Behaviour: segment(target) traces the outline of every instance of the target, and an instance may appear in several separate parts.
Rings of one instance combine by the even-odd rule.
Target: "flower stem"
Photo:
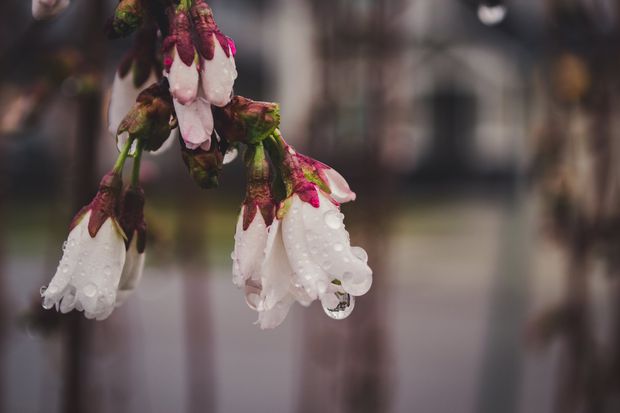
[[[140,169],[141,165],[141,160],[143,149],[142,141],[138,139],[136,146],[136,151],[134,156],[132,173],[131,184],[132,188],[139,188]]]
[[[117,159],[113,169],[113,172],[117,174],[122,174],[123,167],[128,156],[133,142],[133,139],[129,138],[123,147]]]

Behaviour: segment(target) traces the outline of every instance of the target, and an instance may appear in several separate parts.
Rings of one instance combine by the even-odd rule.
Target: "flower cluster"
[[[294,301],[306,306],[319,299],[326,313],[335,320],[347,317],[353,309],[356,297],[367,293],[372,283],[372,271],[367,263],[368,257],[363,248],[351,246],[339,205],[355,200],[355,194],[341,175],[330,167],[295,151],[283,138],[280,129],[280,112],[278,104],[256,101],[232,94],[237,73],[234,58],[236,51],[234,42],[219,30],[209,6],[202,0],[147,2],[139,0],[121,0],[107,26],[108,35],[114,38],[136,33],[134,45],[119,67],[112,88],[109,111],[109,130],[114,135],[120,153],[114,169],[104,177],[95,199],[75,217],[56,273],[49,285],[41,290],[44,306],[66,312],[76,309],[84,312],[87,318],[104,319],[136,288],[144,267],[146,227],[143,216],[144,196],[139,183],[140,161],[143,151],[155,153],[174,143],[173,135],[180,130],[180,152],[190,175],[201,188],[217,187],[223,166],[243,147],[247,181],[246,195],[238,220],[233,254],[233,283],[243,290],[248,305],[258,313],[260,328],[274,328],[282,323]],[[125,162],[131,157],[133,161],[132,182],[123,189],[122,173]],[[51,0],[33,0],[33,10],[38,3],[52,4]]]

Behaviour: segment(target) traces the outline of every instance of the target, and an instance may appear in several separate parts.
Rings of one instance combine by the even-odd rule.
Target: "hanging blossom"
[[[347,317],[354,308],[355,298],[368,292],[372,283],[372,271],[367,264],[368,256],[362,248],[351,246],[339,207],[340,203],[351,201],[356,197],[346,181],[338,172],[324,164],[298,153],[283,140],[277,128],[279,116],[273,104],[266,104],[235,97],[229,106],[216,114],[216,124],[221,124],[222,135],[229,140],[244,139],[250,148],[246,151],[247,191],[237,225],[234,250],[231,256],[233,260],[233,283],[244,290],[248,305],[259,313],[257,324],[264,329],[276,327],[282,323],[294,301],[306,306],[315,300],[320,300],[326,313],[332,318],[339,319]],[[275,167],[275,175],[265,153],[265,146]],[[279,199],[274,193],[276,184],[284,193]]]
[[[83,311],[86,317],[99,320],[106,319],[116,307],[122,304],[136,287],[143,273],[146,243],[146,225],[144,221],[144,196],[139,184],[139,178],[141,155],[143,151],[157,151],[171,132],[172,103],[168,94],[168,86],[165,81],[160,84],[155,84],[143,91],[119,127],[124,137],[123,148],[113,170],[102,179],[99,190],[92,202],[81,210],[73,220],[60,263],[49,285],[41,289],[44,309],[54,308],[64,313],[74,310]],[[122,171],[124,163],[132,151],[134,159],[131,185],[123,191]]]
[[[212,12],[208,5],[200,0],[195,0],[190,7],[185,2],[181,2],[171,17],[170,28],[170,35],[165,39],[163,47],[165,55],[165,74],[168,78],[181,135],[186,147],[191,150],[199,148],[206,151],[210,149],[214,126],[211,105],[224,106],[230,101],[232,90],[237,74],[234,59],[235,46],[232,40],[222,34],[214,21]]]
[[[190,176],[202,188],[218,187],[223,168],[244,147],[247,187],[236,230],[233,257],[233,283],[243,290],[248,305],[259,314],[257,323],[264,329],[276,327],[282,323],[295,301],[306,307],[316,300],[321,301],[324,311],[334,319],[345,319],[353,310],[356,297],[367,293],[372,283],[372,271],[367,263],[368,258],[363,248],[352,246],[339,205],[357,198],[344,177],[328,166],[297,152],[285,142],[279,130],[280,114],[279,105],[232,95],[237,74],[234,57],[236,49],[233,41],[221,33],[207,4],[202,0],[181,0],[177,2],[144,2],[140,0],[121,0],[106,27],[110,38],[127,36],[137,31],[134,45],[119,68],[113,85],[109,113],[109,128],[114,134],[120,153],[113,170],[102,179],[98,195],[73,220],[60,264],[49,285],[41,290],[44,308],[67,312],[77,308],[89,318],[103,320],[134,291],[142,276],[145,264],[146,228],[143,211],[145,200],[139,181],[142,152],[156,153],[175,141],[169,136],[178,128],[181,155]],[[128,157],[133,157],[132,183],[124,189],[121,172]]]
[[[70,0],[32,0],[32,14],[35,19],[40,20],[50,18],[56,15],[65,9],[70,5]]]

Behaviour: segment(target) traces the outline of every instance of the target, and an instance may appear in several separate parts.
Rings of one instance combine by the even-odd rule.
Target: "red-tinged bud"
[[[109,37],[112,38],[126,37],[132,33],[141,26],[144,18],[144,10],[142,4],[142,0],[120,0],[113,15],[106,25],[106,31]]]
[[[204,0],[195,0],[191,10],[191,16],[198,38],[198,42],[197,47],[200,54],[205,60],[213,60],[215,49],[214,36],[228,57],[236,53],[236,49],[233,40],[221,33],[215,21],[212,10]]]
[[[153,85],[141,92],[136,101],[136,103],[120,124],[117,133],[117,140],[140,139],[145,150],[150,151],[155,151],[161,147],[165,140],[169,137],[171,130],[176,127],[173,105],[166,80]]]
[[[271,188],[272,175],[271,170],[271,166],[267,158],[262,144],[257,145],[248,147],[245,156],[245,161],[247,173],[247,184],[246,197],[243,203],[245,207],[243,210],[243,229],[247,230],[254,219],[259,210],[267,227],[271,225],[275,217],[276,205]]]
[[[188,149],[181,141],[182,157],[190,175],[199,186],[204,189],[216,188],[219,184],[219,174],[222,169],[225,150],[223,142],[217,143],[217,139],[212,136],[212,144],[208,152],[200,148],[193,150]]]
[[[279,105],[276,103],[254,101],[240,96],[234,96],[228,105],[222,108],[215,107],[213,111],[215,124],[215,128],[221,136],[230,142],[239,142],[247,144],[256,144],[260,143],[272,134],[279,127],[280,119],[280,112]]]
[[[142,188],[136,187],[128,187],[123,194],[122,204],[120,210],[120,224],[122,228],[127,236],[126,243],[126,247],[128,250],[135,235],[137,238],[137,249],[139,253],[144,253],[146,246],[146,224],[144,218],[144,208],[145,200]]]
[[[113,172],[109,172],[102,179],[100,183],[99,189],[95,197],[92,202],[77,213],[70,225],[71,230],[76,227],[83,218],[87,212],[91,211],[88,226],[88,230],[91,237],[95,237],[106,220],[111,218],[118,222],[118,216],[122,185],[122,181],[121,176]]]
[[[192,40],[190,20],[186,10],[180,6],[170,15],[170,35],[164,39],[163,45],[164,59],[164,67],[168,72],[175,57],[175,50],[182,62],[187,66],[191,66],[195,59],[195,48]]]

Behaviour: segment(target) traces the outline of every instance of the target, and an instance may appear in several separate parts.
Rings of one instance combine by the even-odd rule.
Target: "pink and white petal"
[[[328,185],[331,191],[331,197],[337,202],[341,203],[345,203],[356,199],[356,194],[350,188],[347,181],[342,175],[332,168],[328,168],[323,170],[324,174],[328,181]]]
[[[320,204],[318,209],[306,204],[302,205],[303,224],[305,231],[305,240],[308,246],[313,261],[329,274],[330,281],[334,279],[340,280],[345,291],[352,295],[360,296],[366,293],[372,284],[372,271],[366,262],[367,256],[360,247],[351,248],[349,236],[342,221],[344,217],[340,212],[339,208],[330,201],[325,194],[319,193]]]
[[[290,209],[283,219],[283,239],[287,255],[292,268],[296,272],[295,282],[301,284],[311,299],[315,299],[323,295],[327,290],[328,286],[334,277],[331,276],[321,267],[319,258],[320,250],[315,244],[309,244],[308,239],[308,233],[313,233],[314,229],[308,228],[305,224],[306,219],[303,214],[308,214],[306,207],[314,209],[312,206],[304,202],[296,195],[294,195]]]
[[[210,141],[213,130],[213,117],[209,103],[199,97],[198,99],[188,105],[182,105],[176,99],[173,101],[179,125],[181,135],[188,149],[196,149],[205,143]]]
[[[214,56],[212,60],[202,60],[201,75],[201,85],[207,101],[216,106],[222,107],[229,103],[230,101],[235,80],[237,77],[237,72],[234,58],[232,53],[228,57],[213,34],[213,41],[215,45]]]
[[[195,59],[191,66],[187,66],[181,59],[178,54],[176,47],[175,47],[173,60],[168,74],[167,75],[169,82],[171,95],[182,104],[186,105],[194,101],[197,97],[199,81],[199,74]]]

